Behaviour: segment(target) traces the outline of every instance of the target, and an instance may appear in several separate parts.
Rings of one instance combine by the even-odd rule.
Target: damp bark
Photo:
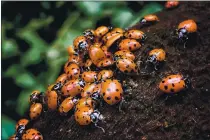
[[[53,140],[70,139],[79,139],[77,140],[90,139],[101,140],[105,139],[120,140],[125,139],[129,140],[146,138],[150,140],[161,140],[165,139],[176,140],[182,139],[185,140],[199,140],[210,139],[210,110],[209,106],[210,102],[210,42],[209,38],[210,34],[210,2],[181,2],[178,8],[171,10],[165,10],[157,14],[160,20],[158,23],[148,27],[143,28],[138,24],[130,28],[143,30],[147,35],[147,39],[142,48],[135,53],[137,57],[137,61],[142,60],[144,61],[146,57],[147,51],[153,48],[163,48],[167,52],[166,63],[158,70],[156,74],[145,76],[140,75],[131,77],[127,75],[126,80],[132,89],[131,93],[125,95],[126,103],[124,109],[124,113],[119,112],[118,106],[110,106],[105,104],[98,110],[104,115],[106,122],[102,122],[98,124],[106,130],[105,134],[99,129],[91,125],[86,127],[81,127],[76,123],[73,115],[71,114],[65,117],[61,116],[56,112],[46,112],[42,114],[40,118],[32,123],[32,126],[38,129],[43,135],[45,139]],[[186,75],[188,75],[191,81],[191,88],[186,91],[182,92],[176,96],[171,96],[161,95],[157,87],[157,86],[163,76],[176,73],[180,73]],[[173,32],[177,27],[180,22],[187,19],[194,19],[198,26],[198,31],[197,36],[186,45],[186,49],[183,49],[183,43],[179,43],[177,39],[174,37]],[[145,66],[141,66],[142,70]]]

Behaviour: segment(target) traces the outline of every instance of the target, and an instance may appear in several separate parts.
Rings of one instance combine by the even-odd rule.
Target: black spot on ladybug
[[[168,88],[168,86],[164,86],[164,89],[167,90]]]
[[[168,78],[171,79],[171,77]]]
[[[117,93],[119,90],[120,89],[116,89]]]
[[[126,68],[129,68],[129,65],[126,65]]]
[[[111,98],[112,97],[107,97],[107,100],[110,100]]]
[[[172,82],[172,86],[175,87],[175,86]]]
[[[120,99],[116,96],[115,95],[115,100],[119,100]]]
[[[162,82],[163,83],[165,83],[164,79]]]
[[[86,120],[86,124],[87,123],[90,121]]]
[[[103,93],[103,96],[105,96],[105,93]]]
[[[174,92],[174,89],[169,90],[172,92]]]
[[[35,135],[35,133],[32,133],[32,135]]]

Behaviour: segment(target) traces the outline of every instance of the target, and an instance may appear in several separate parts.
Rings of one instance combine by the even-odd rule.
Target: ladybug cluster
[[[101,127],[97,125],[99,121],[103,121],[104,119],[103,115],[99,112],[99,106],[103,103],[111,105],[119,104],[119,110],[121,110],[121,106],[124,100],[124,96],[126,92],[126,79],[122,79],[123,75],[138,75],[139,67],[135,61],[136,57],[133,52],[143,47],[143,44],[147,38],[145,33],[140,30],[133,29],[127,30],[119,28],[114,28],[105,26],[101,26],[93,30],[94,29],[89,29],[83,32],[83,35],[76,37],[73,42],[73,46],[69,46],[67,49],[69,56],[68,61],[65,63],[63,72],[54,83],[48,86],[46,92],[41,92],[37,90],[32,92],[29,98],[30,105],[29,116],[31,120],[36,120],[45,110],[59,112],[61,116],[65,116],[70,113],[74,113],[75,121],[80,125],[88,125],[93,124],[104,132],[106,131]],[[173,74],[162,79],[159,85],[160,90],[165,93],[172,94],[177,93],[187,88],[188,80],[180,74]],[[15,139],[16,140],[23,139],[42,140],[43,138],[42,134],[37,130],[33,128],[28,128],[29,119],[22,119],[17,122],[16,128],[16,132],[10,139]],[[177,38],[185,42],[187,41],[189,34],[197,32],[197,26],[194,20],[187,20],[180,23],[176,32],[177,34]],[[155,72],[158,65],[166,60],[166,53],[164,49],[160,48],[155,48],[149,52],[146,62],[152,64]],[[140,20],[140,24],[145,25],[150,25],[160,21],[156,15],[148,15]],[[175,2],[166,2],[165,8],[170,9],[178,6],[179,2],[173,1]]]

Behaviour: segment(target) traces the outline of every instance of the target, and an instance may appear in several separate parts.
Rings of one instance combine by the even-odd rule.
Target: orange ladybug
[[[183,77],[183,76],[179,74],[174,74],[176,75],[170,75],[162,79],[162,80],[159,85],[159,89],[165,93],[177,93],[187,88],[187,85],[189,81]]]
[[[93,42],[95,37],[95,31],[91,29],[88,29],[84,31],[83,34],[86,38]]]
[[[69,96],[74,97],[78,95],[82,92],[85,85],[84,81],[80,79],[75,79],[73,80],[68,81],[65,85],[64,83],[64,85],[61,89],[61,95],[66,97]]]
[[[159,21],[159,19],[156,15],[152,14],[148,14],[150,15],[147,15],[142,18],[140,22],[143,24],[150,24],[155,23]]]
[[[67,98],[63,100],[63,101],[59,107],[59,109],[58,110],[61,115],[67,115],[68,112],[73,109],[74,105],[77,103],[78,99],[74,97],[67,97]]]
[[[46,99],[47,105],[49,110],[56,110],[58,106],[59,98],[59,97],[56,91],[53,89],[54,85],[51,85],[46,94]]]
[[[67,74],[65,73],[61,74],[56,80],[56,83],[61,83],[61,85],[63,85],[67,82],[68,78]]]
[[[96,103],[92,98],[88,97],[83,97],[85,98],[81,98],[77,103],[76,106],[76,110],[78,110],[84,107],[87,107],[94,108],[94,107]]]
[[[175,0],[171,1],[167,1],[165,4],[165,8],[167,9],[171,9],[177,7],[179,5],[179,1],[173,1]]]
[[[82,97],[90,97],[91,94],[93,94],[93,91],[96,86],[96,84],[94,83],[87,83],[84,88],[82,93],[81,94]]]
[[[82,73],[82,78],[85,82],[89,83],[93,83],[94,82],[97,80],[97,72],[93,71],[86,71]]]
[[[22,139],[25,140],[43,140],[43,136],[42,135],[38,130],[32,128],[30,129],[29,129],[23,134]]]
[[[189,20],[186,20],[182,22],[178,25],[178,31],[177,29],[178,38],[184,40],[184,41],[188,40],[188,34],[197,32],[197,25],[195,21],[191,19],[187,19]]]
[[[97,67],[102,68],[109,67],[113,65],[114,64],[114,60],[110,58],[106,58],[104,59],[97,64]]]
[[[102,129],[103,132],[105,132],[103,128],[98,126],[97,124],[98,122],[103,120],[104,118],[102,114],[98,111],[97,110],[93,110],[93,108],[85,106],[86,107],[79,108],[75,113],[75,118],[76,122],[80,125],[87,125],[91,124],[91,122],[95,124],[95,126],[101,129]]]
[[[64,70],[68,77],[68,78],[72,80],[72,79],[76,79],[79,78],[80,73],[80,69],[78,65],[76,63],[68,62],[65,64]]]
[[[118,34],[121,33],[121,34],[124,33],[124,30],[120,28],[115,28],[103,36],[102,41],[104,43],[108,41],[109,39]]]
[[[96,65],[102,60],[105,58],[106,58],[106,56],[104,52],[99,46],[93,45],[92,45],[89,50],[89,56],[92,62]]]
[[[68,48],[67,46],[67,51],[69,55],[70,56],[78,53],[73,49],[73,46],[69,46]]]
[[[119,50],[123,50],[134,51],[139,50],[137,49],[141,48],[141,44],[137,41],[134,39],[123,39],[119,44],[118,46]]]
[[[74,39],[73,43],[75,51],[78,52],[80,52],[87,51],[90,46],[90,43],[85,36],[79,36],[75,39]]]
[[[113,36],[110,38],[105,42],[105,46],[107,47],[107,50],[118,40],[123,37],[123,34],[121,33],[116,34],[115,36]]]
[[[42,102],[43,93],[37,90],[34,90],[31,94],[29,98],[29,102],[32,104],[35,103]]]
[[[116,65],[118,69],[122,72],[126,74],[133,74],[137,73],[137,66],[134,62],[134,61],[129,58],[125,57],[123,57],[121,58],[116,61]]]
[[[123,57],[129,58],[134,61],[135,59],[135,55],[131,52],[126,50],[123,50],[115,52],[114,56],[116,60],[117,59],[121,59],[119,58]]]
[[[24,118],[25,119],[20,119],[17,123],[15,127],[16,128],[16,132],[17,130],[20,125],[26,126],[29,122],[29,120]]]
[[[153,63],[155,67],[156,71],[157,69],[157,67],[156,66],[161,62],[165,61],[166,57],[166,54],[164,50],[160,48],[156,49],[154,49],[149,52],[149,55],[147,59],[147,62]]]
[[[121,28],[113,28],[111,31],[111,33],[124,33],[124,30]]]
[[[94,31],[95,35],[97,38],[101,38],[102,37],[112,29],[112,27],[102,26],[99,27]]]
[[[110,79],[108,79],[104,81],[101,84],[101,91],[104,101],[110,105],[112,105],[116,104],[122,100],[123,93],[123,89],[121,84],[118,80],[112,79],[114,80]]]
[[[135,39],[141,41],[145,41],[146,37],[146,34],[143,32],[139,30],[131,29],[133,30],[129,30],[124,33],[124,37],[130,39]]]
[[[38,118],[41,114],[42,110],[42,104],[40,103],[35,103],[30,106],[30,111],[29,115],[32,120],[34,120]]]
[[[87,59],[84,65],[84,68],[87,70],[91,70],[92,65],[93,67],[93,61],[92,63],[91,59]]]
[[[113,75],[114,75],[112,70],[102,70],[98,73],[97,80],[100,81],[106,81],[104,80],[109,79],[113,77]]]

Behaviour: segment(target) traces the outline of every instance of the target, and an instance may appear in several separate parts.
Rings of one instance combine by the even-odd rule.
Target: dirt
[[[91,139],[100,140],[105,139],[120,140],[124,139],[129,140],[145,139],[152,140],[206,140],[210,139],[210,61],[210,43],[209,39],[210,31],[210,10],[209,12],[210,2],[182,2],[178,8],[168,11],[163,11],[157,14],[160,19],[160,22],[154,25],[142,29],[147,35],[147,39],[144,45],[140,50],[136,52],[137,57],[137,61],[141,60],[145,60],[147,51],[152,48],[164,48],[167,53],[166,61],[155,74],[147,76],[140,75],[131,77],[129,76],[126,77],[128,84],[133,89],[130,93],[125,95],[126,102],[124,108],[124,113],[119,112],[118,105],[114,106],[104,105],[98,109],[104,115],[106,123],[105,121],[98,124],[104,128],[106,132],[104,134],[100,129],[96,128],[92,125],[85,127],[80,126],[75,122],[73,114],[64,118],[55,112],[44,112],[41,117],[33,123],[33,127],[37,128],[43,135],[45,139],[55,140],[58,139],[77,139],[81,140],[86,139]],[[188,75],[191,81],[191,87],[187,90],[173,96],[161,94],[157,87],[162,77],[169,75],[169,74],[180,73],[184,75]],[[183,47],[183,43],[180,43],[172,34],[180,22],[191,17],[197,22],[198,28],[197,35],[187,43],[185,50]],[[140,29],[139,23],[131,28]],[[141,65],[142,71],[144,70],[144,64]]]

